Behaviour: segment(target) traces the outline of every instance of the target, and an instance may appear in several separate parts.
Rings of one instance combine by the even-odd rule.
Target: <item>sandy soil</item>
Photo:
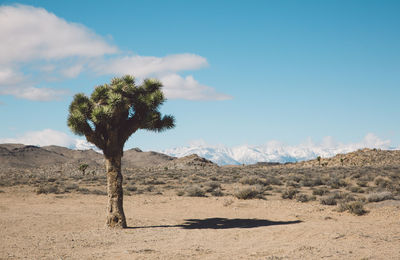
[[[3,189],[5,193],[0,193],[0,259],[400,259],[400,201],[390,201],[368,204],[369,214],[362,216],[354,216],[348,213],[335,212],[334,207],[324,206],[317,202],[301,203],[283,199],[253,200],[243,201],[228,197],[195,198],[174,196],[136,195],[126,197],[124,206],[129,228],[122,230],[109,230],[104,227],[105,220],[106,196],[72,194],[54,195],[37,195],[29,188],[13,187]]]

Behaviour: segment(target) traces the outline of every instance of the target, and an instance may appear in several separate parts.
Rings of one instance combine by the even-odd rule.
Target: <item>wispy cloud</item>
[[[177,74],[169,74],[160,78],[164,85],[165,86],[164,91],[167,97],[172,99],[174,98],[178,98],[192,100],[223,100],[232,99],[232,97],[228,95],[216,92],[215,89],[201,84],[194,79],[193,76],[182,77]]]
[[[69,136],[65,133],[58,131],[50,129],[46,129],[39,131],[34,131],[28,132],[20,136],[15,137],[11,138],[6,138],[0,139],[0,143],[19,143],[29,145],[45,146],[50,145],[57,145],[67,147],[72,147],[76,144],[76,139]]]
[[[199,69],[208,65],[207,60],[203,57],[194,54],[187,53],[183,54],[168,55],[164,57],[138,56],[128,56],[117,58],[113,58],[102,61],[96,61],[93,65],[93,69],[100,74],[113,74],[117,75],[130,74],[134,71],[136,77],[143,77],[163,75],[187,70],[194,70]]]
[[[73,149],[77,149],[82,150],[90,149],[99,150],[93,144],[89,143],[85,140],[72,137],[63,132],[58,131],[51,129],[46,129],[38,131],[31,131],[19,136],[11,138],[6,138],[0,139],[0,143],[16,143],[28,145],[44,146],[55,145],[66,147]]]
[[[0,6],[0,34],[3,38],[0,42],[0,95],[10,95],[20,98],[41,101],[53,100],[68,92],[64,90],[57,90],[50,87],[38,87],[39,83],[51,86],[51,81],[78,77],[81,73],[91,73],[114,76],[126,74],[130,74],[141,79],[145,77],[161,77],[161,81],[165,80],[165,90],[168,98],[195,99],[207,99],[216,100],[227,99],[228,96],[217,93],[213,88],[202,85],[188,78],[173,82],[170,78],[176,78],[178,72],[198,69],[208,66],[207,60],[199,55],[188,53],[169,55],[162,57],[145,56],[125,54],[114,45],[83,25],[69,22],[41,8],[23,5],[14,5],[10,6]]]

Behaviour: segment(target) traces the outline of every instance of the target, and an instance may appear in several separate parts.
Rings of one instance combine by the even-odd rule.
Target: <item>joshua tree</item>
[[[319,167],[321,164],[321,156],[318,156],[317,159],[319,163]]]
[[[174,127],[174,117],[169,115],[163,117],[159,111],[159,108],[165,100],[164,96],[161,90],[162,85],[158,80],[145,79],[141,86],[136,86],[134,78],[130,76],[124,76],[124,77],[112,79],[110,84],[106,84],[96,87],[90,97],[90,98],[81,93],[75,95],[73,100],[69,108],[68,125],[73,132],[78,135],[84,135],[88,141],[94,144],[103,151],[107,175],[107,189],[108,195],[107,220],[106,224],[110,227],[119,227],[124,228],[127,226],[123,208],[123,196],[121,166],[121,159],[123,155],[123,148],[125,143],[131,135],[140,129],[144,129],[159,132]]]
[[[81,164],[79,167],[79,169],[82,173],[82,175],[85,175],[86,169],[87,169],[89,165],[87,164]]]

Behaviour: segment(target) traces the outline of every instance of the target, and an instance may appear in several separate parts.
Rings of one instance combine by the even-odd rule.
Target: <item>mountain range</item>
[[[290,146],[282,144],[278,142],[270,142],[265,145],[256,146],[244,145],[230,148],[223,146],[211,146],[203,144],[195,144],[188,146],[162,150],[161,153],[176,157],[180,157],[187,156],[191,154],[196,154],[213,162],[219,165],[229,165],[252,164],[260,162],[276,162],[283,163],[304,161],[314,159],[320,156],[324,158],[332,157],[338,154],[344,154],[356,151],[365,148],[375,148],[387,150],[395,150],[395,148],[389,146],[387,142],[378,143],[374,140],[369,142],[365,142],[350,144],[333,143],[328,140],[324,143],[317,146],[311,142],[295,146]]]

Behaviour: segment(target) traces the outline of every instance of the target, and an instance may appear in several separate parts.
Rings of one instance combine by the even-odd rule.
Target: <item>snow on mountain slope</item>
[[[344,144],[335,142],[331,137],[325,137],[320,144],[316,144],[309,140],[301,145],[291,146],[275,141],[271,141],[264,145],[257,146],[243,145],[230,148],[222,146],[213,146],[202,143],[198,143],[183,147],[164,150],[161,152],[171,156],[180,157],[186,156],[192,154],[196,154],[220,165],[239,164],[253,164],[259,162],[280,162],[280,163],[300,161],[314,159],[318,156],[325,157],[331,157],[340,153],[348,153],[359,149],[366,148],[393,149],[390,144],[390,140],[382,140],[372,134],[367,134],[364,139],[357,143]]]

